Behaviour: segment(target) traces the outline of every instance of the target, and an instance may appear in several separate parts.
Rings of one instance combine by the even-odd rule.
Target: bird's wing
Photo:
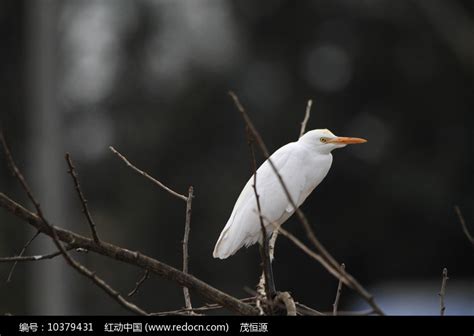
[[[248,246],[253,244],[261,238],[261,228],[253,186],[253,175],[246,184],[236,202],[231,215],[216,244],[213,255],[215,257],[223,259],[233,254],[244,245]],[[267,160],[257,169],[257,191],[259,195],[262,215],[265,217],[267,226],[271,223],[282,224],[294,211],[288,211],[289,201],[275,173]],[[301,167],[299,148],[294,142],[282,147],[271,156],[272,161],[285,182],[292,198],[298,205],[304,190],[305,176],[299,173],[299,167]]]
[[[260,179],[257,173],[257,182],[258,192],[260,196],[262,205],[262,213],[270,220],[278,224],[282,224],[282,217],[284,221],[291,216],[295,210],[287,196],[283,187],[270,165],[268,165],[270,178]],[[305,191],[308,184],[307,177],[302,168],[305,163],[305,153],[301,152],[300,148],[296,146],[292,146],[289,150],[277,156],[279,163],[277,166],[278,171],[284,182],[287,190],[297,207],[302,204],[307,195]],[[263,181],[261,187],[259,181]],[[269,213],[266,216],[265,212]]]

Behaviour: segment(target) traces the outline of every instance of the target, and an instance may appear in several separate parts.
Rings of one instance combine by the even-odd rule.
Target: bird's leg
[[[268,276],[268,282],[269,284],[268,289],[270,296],[271,299],[273,300],[277,293],[276,292],[276,287],[274,281],[273,271],[272,266],[272,262],[270,258],[269,257],[268,252],[266,255],[267,260]]]
[[[265,287],[267,298],[270,302],[276,295],[276,290],[273,273],[271,259],[269,253],[269,249],[268,238],[266,235],[262,235],[262,242],[260,245],[260,252],[262,260],[263,265],[263,269],[265,280]]]

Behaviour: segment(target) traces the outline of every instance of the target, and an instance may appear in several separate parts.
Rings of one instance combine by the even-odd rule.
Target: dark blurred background
[[[0,6],[0,105],[0,120],[19,164],[29,178],[48,218],[56,224],[88,235],[88,228],[66,169],[64,152],[71,152],[100,234],[107,241],[143,252],[180,268],[185,205],[126,167],[107,148],[112,144],[133,162],[181,194],[191,185],[195,188],[190,246],[190,273],[237,297],[249,296],[244,287],[254,288],[260,274],[258,250],[253,246],[224,261],[212,259],[212,249],[240,191],[250,175],[249,157],[242,122],[226,92],[232,88],[240,97],[271,151],[297,138],[308,98],[315,100],[308,128],[330,128],[335,134],[368,138],[368,144],[336,151],[330,174],[302,206],[322,242],[347,269],[373,292],[388,314],[438,314],[442,267],[448,267],[450,277],[446,298],[447,314],[474,314],[474,253],[452,209],[457,203],[474,231],[473,147],[474,75],[474,1],[429,1],[349,0],[315,1],[122,0],[0,1]],[[11,265],[0,263],[0,313],[25,314],[123,314],[128,312],[59,259],[18,265],[10,283],[5,282]],[[323,268],[282,237],[277,245],[274,267],[278,289],[291,291],[295,299],[320,310],[330,310],[338,283]],[[178,286],[155,276],[148,280],[134,299],[150,312],[183,307],[182,291]],[[78,258],[123,293],[130,291],[141,274],[139,270],[89,253]],[[0,211],[0,256],[16,255],[35,231],[4,211]],[[11,176],[1,155],[0,191],[30,206],[17,183]],[[347,288],[341,298],[342,309],[363,308],[364,304]],[[25,254],[37,254],[53,250],[47,239],[38,239]],[[292,217],[285,227],[306,242],[300,223]],[[200,297],[192,295],[195,306],[203,303]]]

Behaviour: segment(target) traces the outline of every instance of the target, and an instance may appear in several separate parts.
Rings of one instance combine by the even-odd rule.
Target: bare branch
[[[223,306],[218,304],[207,304],[205,305],[200,307],[196,307],[191,309],[184,308],[170,311],[159,312],[149,314],[152,316],[162,316],[183,315],[187,315],[191,312],[196,313],[200,312],[204,312],[212,310],[222,309],[226,307]],[[250,298],[245,298],[239,300],[246,303],[251,303],[257,298],[253,297],[248,297]]]
[[[307,306],[298,302],[295,302],[296,310],[297,308],[297,313],[300,315],[321,316],[323,316],[328,315]]]
[[[53,253],[45,255],[22,256],[4,257],[0,257],[0,262],[14,262],[15,264],[19,262],[36,261],[44,260],[47,259],[51,259],[62,254],[58,251]]]
[[[6,160],[11,171],[14,176],[19,182],[21,186],[34,206],[38,215],[42,218],[42,211],[39,204],[34,197],[29,186],[21,172],[18,168],[14,160],[4,135],[0,129],[0,141],[2,145],[6,158]],[[19,256],[22,256],[28,247],[40,233],[39,230],[24,246],[21,251]],[[10,282],[15,268],[16,268],[16,263],[14,263],[11,269],[7,278],[7,282]]]
[[[269,152],[259,133],[256,129],[235,93],[230,90],[229,94],[233,100],[235,105],[242,116],[246,124],[247,125],[265,157],[268,161],[279,181],[290,203],[295,210],[296,215],[302,224],[310,241],[315,247],[328,264],[333,266],[333,269],[339,269],[339,264],[326,249],[323,245],[317,238],[312,229],[305,215],[296,205],[282,177],[270,157]],[[381,309],[375,302],[373,297],[350,275],[344,272],[342,275],[350,282],[349,287],[353,288],[357,293],[361,295],[378,314],[383,315],[383,311]]]
[[[440,298],[440,315],[443,316],[444,316],[446,308],[445,306],[445,302],[446,286],[448,278],[448,272],[447,268],[445,268],[443,269],[442,278],[442,282],[440,291],[438,294]]]
[[[262,270],[262,273],[259,279],[259,281],[256,287],[256,307],[259,311],[259,315],[265,315],[265,313],[262,306],[262,298],[264,302],[266,299],[266,291],[265,272],[266,271]]]
[[[253,138],[247,126],[246,128],[246,135],[251,157],[251,164],[253,176],[253,183],[252,188],[253,188],[256,201],[261,230],[262,238],[262,242],[260,246],[260,251],[262,260],[262,264],[264,279],[264,285],[266,297],[267,300],[271,301],[273,296],[276,292],[274,285],[273,276],[271,268],[271,263],[269,253],[269,248],[267,234],[265,227],[261,210],[261,206],[259,196],[257,189],[257,171],[255,153],[253,145]],[[262,282],[260,280],[260,285]],[[271,311],[271,307],[269,310]]]
[[[367,316],[372,315],[377,313],[372,309],[365,309],[367,310],[353,311],[338,311],[338,316]],[[324,315],[329,315],[333,314],[332,310],[331,312],[323,312]]]
[[[149,277],[149,271],[147,270],[145,270],[144,274],[136,283],[135,287],[129,292],[127,296],[130,297],[137,293],[139,289],[139,288]]]
[[[303,133],[304,135],[306,129],[307,123],[310,117],[310,114],[312,105],[312,101],[310,98],[307,103],[306,112],[305,111],[305,116],[301,124],[300,134],[299,137],[303,136]]]
[[[301,124],[301,127],[299,137],[303,136],[306,130],[307,123],[310,117],[310,114],[312,105],[312,101],[310,98],[307,103],[307,105],[304,118]],[[279,231],[275,230],[272,235],[269,244],[269,253],[271,260],[273,260],[276,243],[278,237]]]
[[[176,197],[181,199],[186,202],[187,201],[187,197],[174,191],[166,186],[162,183],[151,176],[147,173],[139,169],[131,163],[130,162],[126,157],[116,150],[113,146],[109,146],[109,149],[115,154],[122,160],[126,163],[125,164],[136,172],[148,179],[172,195]]]
[[[339,270],[335,268],[330,264],[320,255],[313,251],[307,246],[292,234],[284,229],[280,226],[273,224],[276,229],[284,236],[294,243],[295,245],[312,258],[319,262],[327,271],[335,277],[342,280],[346,285],[351,286],[350,282],[345,278]]]
[[[2,131],[0,131],[0,141],[2,144],[5,155],[9,166],[14,176],[20,183],[23,189],[32,203],[33,203],[37,213],[39,217],[43,217],[42,212],[40,205],[36,200],[33,195],[29,186],[26,181],[24,177],[16,165]]]
[[[309,120],[312,105],[312,101],[310,98],[307,103],[307,105],[304,118],[301,124],[301,127],[299,137],[300,137],[305,133],[308,120]],[[274,231],[270,240],[269,245],[269,251],[270,257],[273,261],[275,247],[278,236],[278,231]]]
[[[25,244],[19,254],[18,257],[22,257],[26,250],[33,241],[39,236],[40,232],[41,231],[37,231]],[[10,270],[6,281],[7,283],[10,282],[17,264],[17,262],[20,260],[16,260],[12,266]]]
[[[286,309],[288,317],[289,316],[295,316],[297,315],[297,311],[295,303],[289,292],[279,292],[275,299],[278,300],[282,301]]]
[[[183,273],[188,273],[189,256],[188,251],[188,245],[190,230],[191,219],[192,209],[192,200],[194,196],[193,193],[193,186],[190,186],[188,190],[188,195],[186,203],[186,214],[184,236],[183,241],[182,246],[183,244]],[[190,295],[188,287],[183,287],[183,291],[186,309],[192,310],[192,304]]]
[[[91,232],[93,238],[96,243],[101,243],[99,238],[96,230],[96,226],[89,211],[87,204],[88,201],[85,198],[83,194],[78,180],[78,176],[76,171],[69,153],[66,153],[65,158],[69,168],[68,172],[72,177],[75,189],[82,205],[82,210],[89,224]]]
[[[460,222],[462,226],[463,231],[466,236],[470,242],[470,243],[474,245],[474,238],[470,233],[468,229],[465,221],[459,206],[456,205],[454,208]]]
[[[238,314],[243,315],[258,315],[258,310],[254,307],[242,302],[236,298],[227,294],[188,274],[186,274],[162,262],[137,252],[132,251],[106,242],[102,240],[100,246],[91,239],[73,232],[60,228],[47,226],[38,216],[12,200],[2,193],[0,193],[0,206],[8,211],[18,218],[28,223],[43,233],[52,236],[54,230],[61,241],[66,243],[75,248],[82,248],[116,260],[140,267],[171,281],[195,291],[203,297],[209,302],[217,303]]]
[[[137,314],[142,315],[148,315],[146,312],[134,304],[126,300],[119,292],[114,289],[106,282],[84,266],[78,262],[73,259],[66,251],[60,242],[55,229],[53,231],[53,236],[55,241],[58,246],[61,246],[61,251],[67,262],[75,269],[80,273],[89,278],[99,287],[102,289],[125,308]]]
[[[337,289],[335,300],[333,306],[333,315],[336,316],[337,314],[340,297],[342,289],[343,278],[341,277],[340,277]],[[341,265],[341,270],[345,271],[345,265],[343,262]]]

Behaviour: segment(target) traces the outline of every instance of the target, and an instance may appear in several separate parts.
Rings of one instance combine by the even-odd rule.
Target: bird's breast
[[[298,206],[302,204],[304,201],[311,193],[324,179],[328,173],[332,164],[332,154],[323,154],[308,156],[308,160],[304,163],[305,168],[302,173],[304,176],[305,181],[303,184],[302,197],[298,201]]]

